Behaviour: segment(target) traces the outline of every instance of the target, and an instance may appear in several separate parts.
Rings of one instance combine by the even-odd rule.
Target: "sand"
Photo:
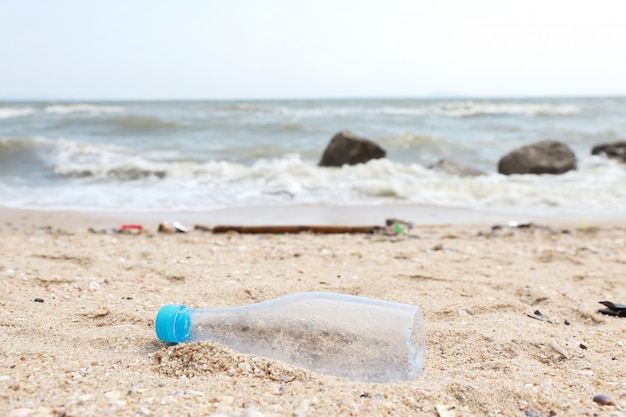
[[[88,227],[119,226],[120,217],[78,216],[74,213],[17,212],[4,210],[0,228],[0,416],[192,416],[211,415],[270,416],[367,415],[428,416],[471,416],[626,415],[626,319],[598,314],[601,300],[626,303],[626,223],[599,224],[551,223],[528,228],[512,227],[492,228],[492,224],[421,225],[394,236],[358,234],[239,235],[202,232],[159,234],[152,219],[141,234],[92,233]],[[416,380],[394,383],[368,384],[320,374],[286,364],[273,364],[270,372],[266,358],[250,356],[211,342],[170,346],[155,338],[154,318],[160,306],[170,303],[205,308],[245,305],[303,291],[331,291],[421,306],[425,321],[427,348],[425,369]],[[609,396],[613,405],[602,405],[592,400],[599,393]]]

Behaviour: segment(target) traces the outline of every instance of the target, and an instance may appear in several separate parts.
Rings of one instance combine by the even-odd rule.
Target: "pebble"
[[[18,408],[11,411],[5,417],[55,417],[59,414],[52,409],[45,407],[40,407],[36,409],[24,408]]]
[[[593,397],[593,401],[601,405],[616,405],[616,404],[612,398],[607,395],[603,394],[600,394]]]
[[[238,364],[238,368],[245,373],[248,374],[252,371],[252,368],[250,364],[245,362],[242,362]]]
[[[241,415],[243,417],[264,417],[264,414],[257,410],[253,409],[245,409]]]
[[[115,391],[110,391],[105,393],[105,397],[111,400],[119,400],[121,396],[121,392],[119,391],[117,391],[113,390]]]

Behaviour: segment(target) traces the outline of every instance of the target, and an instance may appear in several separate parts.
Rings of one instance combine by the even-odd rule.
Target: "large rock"
[[[591,151],[592,155],[598,155],[602,154],[607,156],[609,158],[619,160],[622,162],[626,163],[626,141],[612,142],[614,143],[601,144],[594,146]]]
[[[505,175],[518,174],[561,174],[576,168],[577,161],[574,153],[567,145],[561,142],[552,140],[546,140],[518,148],[501,158],[498,164],[498,172]]]
[[[438,162],[428,167],[431,168],[430,169],[446,173],[450,175],[464,177],[479,176],[486,175],[486,173],[478,169],[472,167],[464,163],[458,161],[446,159],[440,159]]]
[[[345,164],[354,165],[361,163],[365,163],[372,159],[378,159],[386,157],[386,151],[377,144],[367,139],[355,135],[349,131],[343,131],[336,134],[331,140],[326,148],[318,165],[324,167],[339,167]]]

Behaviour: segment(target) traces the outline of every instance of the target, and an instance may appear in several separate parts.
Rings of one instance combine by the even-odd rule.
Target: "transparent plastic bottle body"
[[[423,367],[425,355],[425,336],[422,314],[417,306],[396,303],[373,299],[332,293],[314,292],[289,295],[272,300],[240,307],[213,309],[189,309],[184,306],[164,306],[157,315],[156,328],[158,337],[164,341],[177,343],[189,341],[210,340],[219,342],[241,352],[263,356],[287,362],[322,373],[369,382],[391,382],[416,378]]]

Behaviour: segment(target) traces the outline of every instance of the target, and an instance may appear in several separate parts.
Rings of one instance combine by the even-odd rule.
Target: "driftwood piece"
[[[265,226],[248,226],[226,225],[219,225],[211,227],[199,225],[194,226],[198,230],[209,231],[213,233],[223,233],[232,232],[250,234],[282,234],[308,232],[324,234],[343,233],[373,233],[380,228],[377,226],[345,226],[305,225],[287,225]]]

